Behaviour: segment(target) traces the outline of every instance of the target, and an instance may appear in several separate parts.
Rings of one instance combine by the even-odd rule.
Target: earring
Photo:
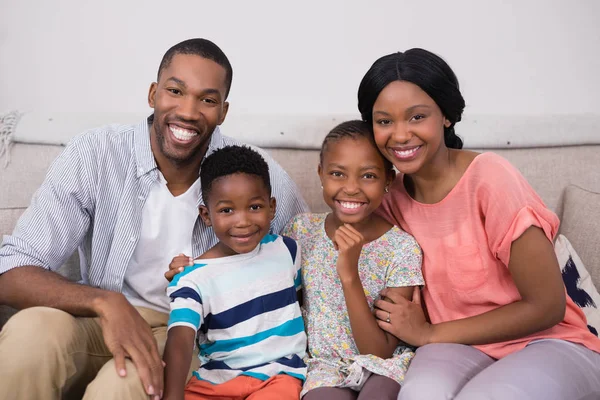
[[[385,186],[384,188],[384,192],[387,193],[389,192],[388,187],[389,186]]]
[[[321,185],[320,188],[323,189],[323,185]]]

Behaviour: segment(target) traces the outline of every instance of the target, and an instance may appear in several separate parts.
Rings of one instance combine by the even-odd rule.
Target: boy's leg
[[[600,399],[600,355],[580,345],[560,340],[544,340],[530,345],[519,351],[501,359],[480,373],[464,386],[457,396],[455,400],[490,400],[494,399],[529,400],[543,399],[548,400],[585,400]]]
[[[248,400],[298,400],[299,398],[302,387],[302,381],[289,375],[282,374],[272,377],[265,382],[256,379],[256,387],[250,395],[245,398]],[[334,399],[330,397],[327,399]]]
[[[356,400],[358,395],[356,391],[347,388],[329,387],[321,387],[308,391],[302,398],[302,400]]]
[[[360,392],[357,400],[368,400],[372,399],[387,400],[394,400],[397,398],[400,388],[400,384],[388,377],[373,374],[368,378]]]
[[[85,392],[84,400],[89,400],[104,399],[108,400],[113,399],[141,399],[146,400],[150,397],[146,394],[134,364],[127,358],[126,365],[127,377],[121,377],[117,374],[114,361],[111,357],[98,372],[95,379],[89,384]],[[168,314],[141,307],[137,307],[136,309],[152,329],[153,333],[158,345],[159,352],[162,356],[166,340]]]
[[[3,382],[0,386],[0,400],[11,399],[58,399],[64,396],[71,398],[80,398],[86,386],[94,377],[103,364],[112,357],[105,345],[100,327],[93,318],[77,318],[63,311],[46,307],[34,307],[20,311],[9,320],[0,333],[0,374]]]
[[[443,399],[452,399],[470,379],[495,362],[493,359],[482,352],[470,346],[457,344],[442,343],[426,345],[417,349],[416,354],[410,365],[398,396],[398,400]]]

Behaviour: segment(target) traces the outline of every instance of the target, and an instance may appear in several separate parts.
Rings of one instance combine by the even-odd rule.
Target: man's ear
[[[271,197],[269,202],[270,208],[270,220],[272,221],[274,219],[276,211],[276,201],[275,197]]]
[[[155,97],[157,88],[157,84],[158,83],[154,82],[150,85],[148,96],[148,103],[151,108],[154,108],[155,104]]]
[[[223,104],[223,107],[221,116],[219,120],[218,125],[221,125],[224,121],[226,117],[228,112],[229,104],[226,100]]]
[[[207,207],[203,205],[200,205],[199,208],[199,214],[204,224],[209,227],[213,225],[212,224],[210,218],[209,212]]]

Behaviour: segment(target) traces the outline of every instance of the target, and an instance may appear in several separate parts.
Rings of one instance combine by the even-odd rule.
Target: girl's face
[[[375,141],[383,155],[392,162],[399,171],[406,174],[415,174],[434,160],[440,149],[445,149],[444,136],[444,128],[452,124],[443,116],[441,111],[433,99],[426,94],[421,88],[414,84],[406,81],[396,81],[389,84],[382,90],[373,106],[373,125]]]
[[[329,142],[324,152],[322,162],[319,166],[318,171],[323,188],[323,196],[326,203],[331,209],[337,222],[355,224],[367,219],[370,215],[381,203],[386,187],[391,181],[393,177],[392,171],[386,171],[383,158],[377,149],[367,138],[359,137],[355,138],[345,138]]]

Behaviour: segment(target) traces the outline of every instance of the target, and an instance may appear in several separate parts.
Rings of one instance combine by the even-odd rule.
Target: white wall
[[[192,37],[206,37],[216,42],[230,58],[234,68],[230,114],[305,114],[356,113],[356,91],[361,77],[376,58],[388,53],[413,47],[424,47],[444,57],[458,74],[470,114],[550,114],[600,112],[600,0],[522,0],[502,1],[458,0],[331,0],[279,1],[275,0],[225,1],[25,0],[0,0],[0,112],[16,109],[27,112],[147,112],[146,95],[163,53],[174,43]]]

